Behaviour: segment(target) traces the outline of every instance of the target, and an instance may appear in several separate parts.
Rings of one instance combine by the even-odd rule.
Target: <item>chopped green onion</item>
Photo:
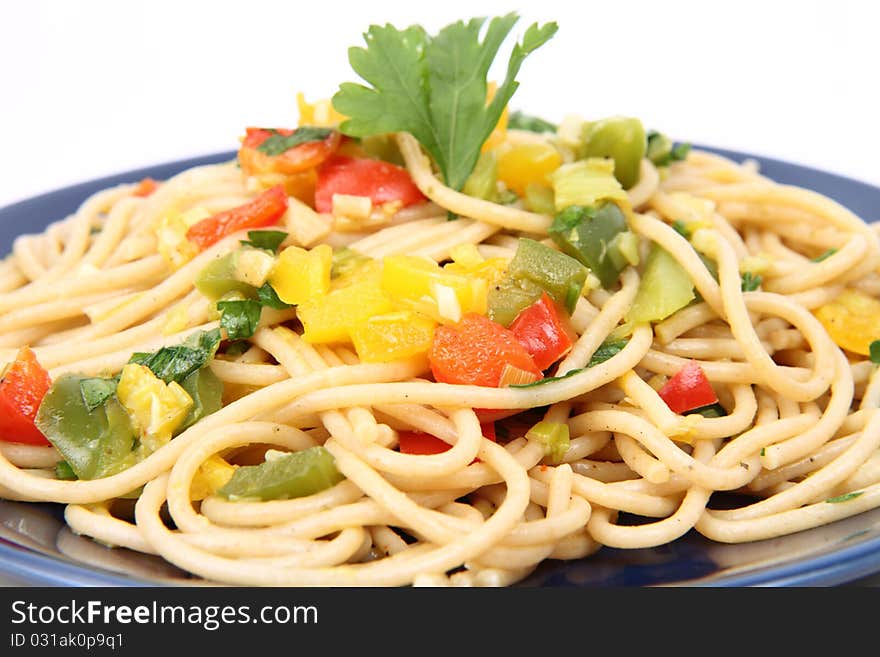
[[[569,426],[566,423],[554,422],[544,420],[539,422],[529,429],[525,436],[529,440],[533,440],[544,446],[544,453],[551,463],[560,463],[564,457],[570,446]]]

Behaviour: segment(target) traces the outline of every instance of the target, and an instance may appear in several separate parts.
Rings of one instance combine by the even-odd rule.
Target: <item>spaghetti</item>
[[[204,580],[242,585],[347,586],[445,585],[498,586],[516,583],[547,559],[583,559],[605,546],[628,549],[664,545],[693,530],[722,543],[750,542],[802,531],[880,506],[880,377],[872,360],[857,327],[880,322],[870,314],[880,292],[880,247],[875,229],[837,203],[812,191],[769,181],[753,165],[694,150],[678,161],[657,164],[643,155],[637,183],[617,199],[639,251],[607,288],[591,275],[579,289],[569,314],[573,343],[536,377],[499,386],[443,381],[424,353],[381,360],[366,358],[350,339],[311,339],[302,304],[263,305],[253,334],[238,339],[196,282],[207,267],[255,237],[245,227],[176,262],[167,255],[168,217],[215,216],[250,204],[278,179],[288,184],[286,213],[270,227],[284,230],[281,248],[353,254],[374,265],[399,254],[459,265],[462,253],[509,267],[523,238],[560,253],[551,235],[555,218],[519,196],[506,203],[470,195],[446,185],[415,137],[400,131],[393,142],[421,201],[353,221],[351,211],[315,212],[312,200],[291,190],[287,172],[257,172],[232,162],[190,169],[160,183],[146,196],[131,183],[94,194],[73,214],[36,235],[21,235],[0,267],[0,360],[11,365],[28,346],[53,383],[70,374],[113,381],[120,404],[136,420],[138,408],[121,391],[133,354],[154,353],[219,328],[224,339],[205,366],[223,387],[221,406],[101,477],[60,479],[58,463],[74,462],[57,443],[28,445],[7,434],[0,443],[0,495],[11,500],[61,502],[70,529],[105,544],[156,555]],[[316,491],[267,499],[222,494],[231,473],[320,447],[328,453],[340,477]],[[664,317],[631,321],[649,276],[650,249],[660,247],[689,282],[696,297]],[[674,410],[663,391],[688,366],[697,365],[717,397],[714,414]],[[535,143],[559,153],[559,167],[578,161],[555,132],[502,131],[502,148]],[[432,454],[404,450],[405,434],[427,435],[444,444]],[[535,424],[563,428],[568,438],[554,454]],[[442,313],[432,318],[434,332],[464,320]],[[493,409],[497,437],[485,437],[485,409]],[[218,458],[226,466],[219,485],[207,475]],[[738,504],[713,507],[715,493],[733,494]]]

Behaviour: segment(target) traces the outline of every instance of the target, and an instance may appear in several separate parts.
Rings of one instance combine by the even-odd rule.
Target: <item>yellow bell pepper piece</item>
[[[431,347],[436,322],[425,316],[409,310],[372,316],[360,322],[351,329],[352,340],[359,358],[364,362],[389,362],[428,353]]]
[[[276,264],[269,275],[268,280],[281,300],[288,304],[299,305],[313,298],[327,294],[330,288],[330,274],[332,262],[332,248],[324,243],[308,250],[295,246],[286,247],[278,256]]]
[[[852,289],[845,289],[835,300],[820,307],[815,311],[815,315],[820,321],[836,344],[842,348],[860,355],[870,356],[870,343],[880,338],[880,301],[859,291]]]
[[[311,103],[307,102],[303,93],[299,92],[297,95],[297,103],[299,114],[299,126],[335,127],[348,117],[333,109],[331,99],[321,99]]]
[[[525,196],[526,187],[530,184],[540,184],[549,188],[551,184],[548,176],[562,165],[562,158],[558,150],[550,144],[539,142],[527,142],[507,146],[498,149],[497,154],[498,179],[519,196]]]
[[[121,373],[116,393],[120,402],[132,418],[134,424],[142,438],[142,443],[152,452],[170,440],[175,430],[182,424],[193,405],[193,401],[189,394],[176,382],[166,383],[154,375],[148,367],[130,362],[124,366]]]
[[[190,489],[190,498],[195,501],[204,499],[212,495],[226,484],[235,472],[236,467],[215,453],[200,465],[193,478]]]
[[[445,270],[432,260],[417,256],[395,255],[384,258],[381,283],[383,291],[394,299],[438,318],[457,321],[454,317],[444,317],[441,312],[442,295],[449,289],[454,293],[461,314],[472,312],[485,314],[487,310],[488,283],[485,278],[460,274]]]
[[[387,313],[393,310],[393,303],[383,291],[379,283],[379,276],[375,275],[333,290],[324,296],[313,297],[298,306],[297,315],[304,328],[303,338],[311,343],[351,342],[350,330],[356,325],[372,316]]]

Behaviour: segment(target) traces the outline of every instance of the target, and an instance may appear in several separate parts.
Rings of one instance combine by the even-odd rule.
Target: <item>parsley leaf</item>
[[[332,133],[332,129],[317,127],[306,126],[295,129],[290,135],[283,135],[273,129],[268,130],[272,134],[258,146],[256,150],[270,156],[276,156],[282,154],[288,150],[306,142],[321,141],[325,139]]]
[[[880,364],[880,340],[875,340],[870,343],[869,348],[869,353],[870,361],[875,364]]]
[[[476,18],[449,24],[432,38],[421,26],[412,26],[402,31],[389,24],[371,26],[364,36],[366,47],[349,48],[349,61],[353,69],[370,87],[355,83],[343,83],[332,99],[334,109],[349,117],[340,126],[340,131],[350,136],[361,137],[408,131],[433,158],[448,186],[460,190],[475,166],[482,146],[494,128],[518,85],[515,78],[526,57],[552,37],[559,27],[553,22],[540,26],[536,23],[528,28],[521,43],[514,45],[508,64],[506,76],[487,105],[487,75],[501,45],[519,18],[514,12],[490,21],[481,41],[480,37],[486,18]]]
[[[270,283],[266,282],[261,287],[257,289],[257,293],[260,304],[275,309],[282,310],[287,309],[293,306],[283,301],[278,297],[277,293]]]
[[[214,356],[221,340],[221,334],[219,329],[213,329],[209,331],[199,331],[188,337],[184,343],[160,348],[157,352],[148,353],[138,352],[133,355],[129,362],[145,365],[159,378],[168,383],[175,381],[179,383],[189,375],[202,367]]]
[[[510,114],[508,121],[508,129],[523,130],[538,133],[555,133],[557,130],[557,125],[538,117],[526,114],[520,111],[515,111]]]
[[[830,248],[818,256],[812,259],[812,262],[819,263],[832,256],[837,252],[837,248]]]
[[[116,378],[91,377],[80,380],[80,388],[85,406],[90,413],[104,404],[107,399],[115,394],[118,382]]]
[[[828,503],[839,503],[851,500],[860,496],[863,494],[863,490],[849,493],[826,499],[825,502]]]
[[[248,240],[239,240],[242,245],[270,251],[274,253],[288,235],[286,232],[273,230],[256,230],[248,232]]]
[[[260,318],[262,305],[259,301],[246,299],[244,300],[226,300],[217,302],[217,309],[221,312],[220,327],[226,329],[229,340],[237,340],[253,336]]]
[[[588,367],[592,367],[606,361],[615,355],[627,345],[628,340],[609,341],[607,340],[601,344],[591,358],[588,364]]]
[[[762,282],[762,277],[747,271],[742,274],[741,285],[742,291],[756,291]]]

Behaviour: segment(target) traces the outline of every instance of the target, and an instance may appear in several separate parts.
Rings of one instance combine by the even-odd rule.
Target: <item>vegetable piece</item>
[[[336,110],[350,117],[339,126],[342,132],[354,137],[401,132],[410,132],[436,162],[446,184],[460,191],[477,162],[483,144],[496,126],[518,85],[515,78],[527,56],[551,38],[558,29],[555,23],[529,26],[521,42],[514,46],[503,82],[498,87],[491,101],[487,103],[487,75],[501,45],[519,18],[514,13],[491,19],[481,42],[480,35],[486,19],[478,18],[446,26],[433,38],[418,25],[401,31],[390,25],[370,27],[365,36],[366,48],[354,47],[349,50],[349,60],[354,71],[372,87],[344,82],[332,99]]]
[[[199,272],[194,281],[195,287],[205,296],[212,300],[216,300],[230,294],[240,295],[244,297],[254,297],[254,287],[238,278],[238,261],[241,251],[235,250],[219,258],[214,259]]]
[[[685,143],[674,145],[671,139],[667,136],[654,130],[647,133],[647,144],[645,156],[656,166],[666,166],[675,161],[685,160],[690,150],[690,144]]]
[[[222,406],[223,383],[208,366],[204,366],[183,379],[180,383],[181,388],[189,395],[193,403],[189,412],[177,429],[176,433],[181,432],[199,420],[219,410]]]
[[[614,162],[614,176],[626,190],[638,183],[640,175],[640,165],[646,149],[646,136],[642,123],[638,119],[625,117],[611,117],[587,124],[585,128],[583,154],[585,158],[598,157],[612,158]]]
[[[555,213],[555,200],[554,193],[552,188],[538,183],[531,183],[526,185],[524,198],[527,208],[532,211],[538,213],[552,215]]]
[[[519,238],[517,250],[508,267],[508,275],[514,279],[531,281],[550,294],[555,302],[566,307],[568,312],[572,312],[576,301],[586,281],[587,269],[575,259],[550,247],[529,238]]]
[[[526,114],[520,111],[515,111],[510,114],[508,124],[508,129],[515,130],[523,130],[538,133],[555,133],[557,129],[556,125],[539,117]]]
[[[157,377],[166,383],[174,381],[179,383],[209,362],[213,357],[221,341],[221,334],[219,329],[213,329],[209,331],[198,331],[189,336],[182,344],[163,347],[153,353],[135,352],[129,362],[147,366]]]
[[[304,328],[303,339],[314,344],[319,343],[350,342],[350,331],[357,325],[372,316],[388,313],[394,310],[391,300],[382,290],[378,276],[368,276],[343,287],[330,291],[326,296],[314,297],[300,304],[297,309],[297,316]]]
[[[289,246],[279,254],[274,268],[268,277],[268,281],[277,294],[279,299],[287,304],[298,305],[312,298],[324,295],[329,291],[332,260],[332,248],[324,243],[308,250],[295,246]]]
[[[332,256],[331,273],[330,271],[331,280],[344,276],[356,270],[362,265],[371,261],[370,257],[362,254],[348,247],[342,247],[333,251]]]
[[[116,392],[117,378],[94,377],[82,379],[80,383],[82,396],[87,409],[90,412],[102,405]]]
[[[511,190],[520,196],[525,195],[527,186],[531,184],[551,185],[549,175],[560,167],[562,163],[562,158],[558,150],[549,143],[535,142],[526,142],[498,148],[498,178]]]
[[[563,252],[587,266],[605,288],[609,288],[616,282],[624,266],[630,262],[631,254],[625,254],[622,250],[623,245],[615,239],[627,232],[627,224],[623,212],[615,203],[606,202],[596,206],[569,206],[555,217],[549,229],[550,236]]]
[[[556,211],[561,211],[572,205],[585,206],[593,206],[604,200],[617,201],[624,203],[628,202],[628,197],[613,174],[614,164],[610,159],[593,158],[562,165],[549,176],[553,187]]]
[[[333,196],[338,194],[370,198],[374,206],[380,206],[387,203],[400,203],[400,207],[407,207],[424,201],[425,197],[415,184],[406,169],[390,163],[379,160],[335,156],[320,166],[315,194],[315,207],[318,212],[329,213],[333,211]]]
[[[217,302],[216,307],[221,312],[220,325],[226,331],[228,340],[235,340],[253,337],[261,317],[262,304],[258,301],[246,299],[244,300],[223,300]]]
[[[496,154],[492,151],[485,151],[480,156],[473,170],[464,185],[462,190],[466,195],[494,202],[498,201],[499,195],[497,183],[498,179],[498,162]]]
[[[269,173],[290,174],[299,174],[315,168],[321,164],[337,150],[342,137],[338,131],[319,127],[303,126],[295,130],[283,129],[247,128],[238,156],[240,165],[245,174],[256,175]]]
[[[18,352],[15,359],[4,372],[0,385],[0,440],[35,445],[48,445],[49,441],[35,424],[34,420],[43,399],[52,384],[48,372],[39,364],[33,351],[27,347],[22,347]]]
[[[880,339],[880,301],[858,290],[846,288],[832,301],[816,309],[814,313],[835,343],[842,348],[854,353],[869,357],[871,353],[870,345],[874,341]]]
[[[265,461],[258,465],[238,467],[227,483],[217,491],[218,495],[225,497],[232,501],[255,499],[263,500],[290,499],[311,495],[334,486],[345,478],[336,467],[334,458],[324,447],[316,446],[302,451],[288,453],[268,452]]]
[[[870,343],[869,348],[869,357],[871,362],[875,364],[880,364],[880,340],[875,340]]]
[[[78,479],[95,479],[119,472],[135,462],[133,451],[135,432],[128,414],[115,397],[108,398],[104,404],[89,412],[81,392],[81,383],[86,377],[74,374],[64,374],[56,380],[46,394],[35,418],[36,425],[58,450]]]
[[[453,325],[443,325],[436,328],[429,356],[429,363],[436,382],[497,387],[507,364],[540,376],[541,372],[527,351],[519,342],[511,331],[481,315],[470,313],[463,316],[461,321]]]
[[[292,304],[288,304],[280,299],[271,284],[267,282],[257,289],[257,295],[261,305],[276,309],[282,310],[290,308]]]
[[[695,299],[694,285],[688,274],[675,258],[657,244],[653,243],[649,252],[635,300],[625,316],[626,322],[634,324],[659,321],[669,316]]]
[[[372,316],[356,324],[351,330],[351,338],[360,360],[364,362],[387,362],[404,359],[422,354],[426,355],[431,347],[436,322],[431,319],[413,311],[404,310],[396,312]]]
[[[65,461],[60,461],[56,463],[55,470],[55,478],[61,480],[76,480],[77,476],[70,465],[70,464]]]
[[[146,177],[139,181],[131,193],[134,197],[146,197],[151,195],[159,186],[157,182],[153,178]]]
[[[407,430],[399,430],[398,435],[398,448],[401,453],[420,455],[429,455],[447,452],[452,446],[441,439],[426,432]],[[493,423],[481,423],[482,435],[493,442],[497,442],[494,425]]]
[[[437,263],[426,257],[403,255],[392,255],[384,258],[381,276],[382,289],[389,297],[412,306],[416,310],[421,311],[443,321],[459,321],[461,314],[471,312],[485,314],[487,307],[488,281],[483,277],[458,274],[440,267]],[[447,306],[443,305],[444,295],[449,298]],[[452,311],[444,312],[452,305]]]
[[[627,345],[628,340],[614,340],[606,339],[594,353],[586,367],[592,367],[606,361],[615,355]]]
[[[564,423],[542,420],[529,429],[525,436],[528,440],[533,440],[544,446],[544,454],[550,462],[554,464],[561,463],[570,446],[570,434],[568,425]]]
[[[573,330],[561,317],[556,305],[549,295],[545,292],[538,301],[521,312],[509,327],[517,339],[526,349],[532,357],[535,365],[543,371],[570,351],[576,338]]]
[[[708,418],[715,418],[727,416],[727,413],[723,406],[718,403],[714,403],[706,406],[697,408],[687,412],[687,414],[698,414]]]
[[[517,279],[510,276],[506,276],[490,288],[487,299],[488,305],[488,317],[503,326],[509,326],[522,311],[540,299],[545,290],[540,285],[529,279]]]
[[[170,440],[189,414],[194,404],[192,399],[179,383],[173,381],[166,383],[160,379],[146,366],[132,363],[123,366],[115,396],[131,417],[134,426],[141,438],[141,442],[148,446],[149,451],[153,451]]]
[[[216,453],[207,459],[200,465],[193,478],[190,489],[190,499],[196,501],[204,499],[214,494],[230,480],[237,467],[230,464]]]
[[[815,263],[819,263],[834,255],[837,251],[837,248],[830,248],[818,256],[810,260]]]
[[[754,291],[758,289],[762,283],[762,276],[751,273],[753,272],[745,271],[741,277],[741,287],[742,291]]]
[[[689,361],[665,383],[658,393],[673,412],[680,414],[696,409],[718,403],[717,396],[701,367],[694,361]]]
[[[278,222],[286,211],[288,206],[287,193],[282,185],[276,185],[242,206],[218,213],[191,226],[186,233],[187,239],[203,250],[229,235],[241,230],[270,226]]]

